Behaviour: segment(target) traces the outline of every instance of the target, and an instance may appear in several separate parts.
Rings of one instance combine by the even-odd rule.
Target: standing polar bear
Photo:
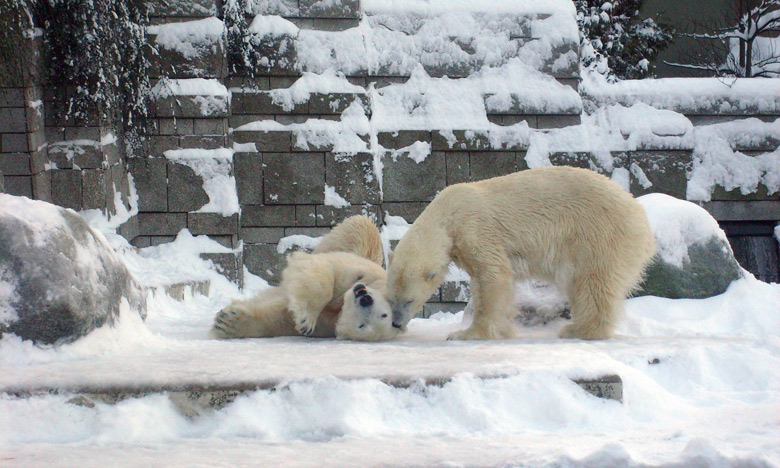
[[[602,339],[610,337],[625,299],[640,281],[645,267],[655,252],[654,237],[642,206],[616,183],[592,171],[567,167],[547,167],[529,170],[478,182],[452,185],[441,192],[422,213],[400,241],[392,255],[388,271],[387,297],[393,310],[393,326],[402,329],[421,309],[423,304],[443,281],[451,260],[471,275],[473,322],[469,328],[451,334],[448,339],[496,339],[512,337],[515,332],[508,314],[513,302],[515,281],[533,278],[551,282],[568,295],[573,321],[562,330],[560,336],[565,338]]]
[[[218,338],[231,338],[293,336],[300,334],[317,337],[334,337],[365,341],[387,340],[396,336],[398,332],[392,325],[391,310],[385,299],[386,271],[382,268],[383,252],[379,231],[366,216],[354,216],[347,219],[326,235],[312,253],[297,252],[290,255],[279,286],[266,289],[253,298],[245,301],[235,301],[216,315],[211,333]]]

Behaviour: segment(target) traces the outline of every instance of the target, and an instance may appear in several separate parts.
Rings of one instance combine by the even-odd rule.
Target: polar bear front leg
[[[508,317],[508,312],[514,300],[514,283],[512,271],[508,268],[484,269],[478,274],[472,277],[471,284],[473,309],[473,319],[471,325],[466,329],[452,333],[448,336],[448,340],[478,340],[514,338],[515,330]]]
[[[333,288],[332,284],[312,284],[308,281],[300,281],[287,285],[286,291],[289,309],[293,316],[295,327],[302,335],[309,336],[313,334],[321,313],[333,299]]]

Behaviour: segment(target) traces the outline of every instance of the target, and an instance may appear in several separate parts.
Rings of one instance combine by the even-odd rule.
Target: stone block
[[[613,171],[605,169],[596,157],[590,153],[586,152],[556,152],[549,155],[550,162],[555,166],[564,166],[575,167],[592,170],[609,176]],[[615,167],[628,167],[628,156],[620,153],[616,153],[612,155]]]
[[[477,181],[510,174],[518,171],[516,153],[512,152],[472,152],[470,155],[470,173],[471,181]]]
[[[151,246],[151,236],[136,236],[130,240],[130,244],[135,247],[141,249]]]
[[[46,201],[51,203],[53,202],[52,195],[52,177],[51,175],[53,171],[43,171],[32,176],[32,180],[33,198],[37,200]]]
[[[444,154],[446,162],[446,182],[448,186],[454,184],[468,182],[470,179],[470,158],[468,152],[448,152]]]
[[[445,281],[441,287],[441,298],[442,302],[454,302],[467,303],[471,296],[470,283],[467,281]]]
[[[419,201],[428,202],[432,200],[438,192],[446,188],[446,165],[444,153],[434,152],[424,160],[419,163],[407,156],[399,155],[394,159],[387,156],[383,157],[383,186],[384,202],[406,202]]]
[[[321,237],[327,234],[331,230],[327,227],[288,227],[284,229],[284,235],[287,236],[298,235],[302,235],[314,238]]]
[[[424,210],[428,204],[427,202],[385,202],[382,206],[385,215],[399,216],[409,223],[413,223],[416,219]]]
[[[322,226],[333,227],[348,217],[356,215],[364,215],[368,217],[377,224],[381,224],[381,218],[380,207],[377,205],[353,205],[342,208],[337,208],[332,206],[322,205],[316,207],[317,226]]]
[[[234,234],[232,235],[208,235],[208,238],[229,249],[234,249],[238,248],[239,244],[238,234]]]
[[[25,133],[5,133],[7,134],[2,134],[0,152],[4,153],[25,152],[29,150],[27,134]]]
[[[15,88],[0,88],[0,107],[18,107],[20,108],[25,106],[24,88],[17,87]]]
[[[295,220],[297,226],[317,226],[317,218],[316,209],[315,205],[296,205],[295,210]]]
[[[74,140],[81,140],[100,141],[100,127],[75,126],[77,127],[70,126],[65,128],[65,140],[69,141]]]
[[[179,146],[183,148],[206,149],[211,150],[225,147],[227,142],[226,135],[221,135],[217,136],[213,135],[185,135],[180,137],[179,142]]]
[[[256,92],[240,92],[234,93],[231,102],[231,109],[234,114],[243,115],[254,115],[263,114],[267,115],[282,114],[305,114],[309,113],[308,101],[301,103],[296,103],[286,109],[283,104],[274,102],[271,92],[267,91],[258,91]]]
[[[104,173],[103,169],[91,169],[82,171],[82,201],[83,209],[105,209],[106,205],[106,187]]]
[[[440,312],[453,314],[461,312],[465,309],[466,305],[465,303],[455,302],[430,302],[424,304],[421,317],[428,318],[435,314]]]
[[[537,128],[542,129],[552,129],[578,125],[581,125],[581,116],[577,114],[575,115],[539,115],[537,118]]]
[[[32,181],[32,176],[4,176],[4,192],[11,195],[22,196],[30,198],[33,198]]]
[[[323,153],[265,153],[264,158],[264,199],[266,204],[320,204],[324,202],[325,177],[325,157]]]
[[[0,172],[1,172],[8,176],[27,175],[32,175],[30,156],[26,153],[0,153]]]
[[[622,379],[617,375],[609,375],[600,378],[592,379],[573,379],[574,383],[581,387],[584,391],[598,398],[615,400],[622,403],[623,399],[623,392]]]
[[[147,139],[147,145],[146,149],[149,154],[156,157],[162,157],[165,151],[179,149],[179,137],[175,136],[149,136]]]
[[[263,161],[262,154],[256,153],[234,153],[234,167],[238,200],[241,205],[263,204]]]
[[[368,109],[368,96],[364,93],[330,93],[326,94],[320,93],[313,93],[310,97],[308,104],[310,114],[321,115],[333,114],[340,115],[350,106],[356,101],[360,102],[364,109]]]
[[[188,135],[193,134],[194,128],[194,123],[193,119],[181,118],[162,118],[157,120],[160,135]]]
[[[274,244],[244,244],[243,251],[243,263],[249,271],[251,273],[264,279],[273,285],[277,285],[281,277],[281,272],[285,265],[285,259],[284,255],[277,252],[277,246]]]
[[[234,142],[242,144],[247,143],[254,143],[257,151],[262,152],[289,152],[291,149],[291,140],[292,136],[290,131],[244,131],[238,130],[233,132],[233,136]]]
[[[701,206],[707,210],[717,221],[764,221],[777,222],[780,218],[780,201],[772,200],[765,200],[761,201],[714,201],[702,203]]]
[[[150,213],[140,212],[138,215],[138,227],[140,235],[165,236],[175,236],[183,229],[187,227],[187,213]]]
[[[273,1],[257,1],[247,2],[247,14],[252,16],[261,15],[275,15],[287,18],[292,17],[300,17],[299,0],[275,0]]]
[[[373,155],[369,153],[360,153],[352,155],[333,153],[328,153],[325,158],[326,184],[334,188],[339,195],[351,204],[373,204],[380,203],[380,192],[379,183],[374,173],[373,162]]]
[[[461,130],[452,130],[450,131],[439,131],[433,132],[432,141],[432,151],[439,151],[523,151],[527,149],[527,142],[520,141],[513,143],[502,143],[500,147],[494,148],[490,141],[490,137],[487,133],[479,131]]]
[[[208,37],[209,41],[197,42],[188,42],[188,50],[184,52],[174,49],[168,49],[157,41],[157,34],[147,34],[150,43],[155,45],[157,53],[146,54],[150,64],[149,73],[151,77],[186,78],[223,78],[227,73],[224,48],[221,35]]]
[[[296,38],[288,35],[268,35],[262,36],[255,34],[250,40],[256,56],[261,59],[256,61],[255,71],[255,75],[280,76],[299,76],[300,72],[296,69],[297,53],[297,49]]]
[[[151,246],[157,246],[173,242],[176,238],[176,236],[149,236]]]
[[[285,237],[285,228],[281,227],[266,228],[254,227],[242,227],[239,232],[240,237],[244,243],[255,244],[277,244],[281,238]]]
[[[168,161],[168,210],[172,212],[185,212],[196,211],[210,201],[208,196],[203,188],[203,179],[195,174],[193,170],[188,166],[171,161]]]
[[[128,160],[130,172],[133,178],[139,198],[138,202],[139,210],[146,212],[162,212],[167,211],[168,207],[167,193],[168,189],[167,160],[160,158],[132,158]]]
[[[502,126],[512,126],[525,121],[529,128],[538,128],[538,115],[506,115],[492,114],[488,113],[487,117],[490,122]]]
[[[93,145],[86,145],[82,146],[78,146],[73,157],[73,164],[82,169],[93,169],[102,168],[106,159],[101,147]]]
[[[291,205],[246,205],[242,207],[241,227],[273,227],[294,226],[296,222],[295,206]]]
[[[188,213],[187,218],[187,227],[193,235],[238,235],[238,214],[236,214],[226,217],[218,213]]]
[[[52,198],[54,204],[79,211],[83,208],[81,171],[75,170],[59,170],[52,172]]]
[[[217,271],[224,276],[230,281],[235,284],[241,286],[243,285],[243,252],[230,252],[228,253],[201,253],[200,257],[213,263]]]
[[[24,108],[6,108],[0,107],[0,133],[22,133],[27,131],[26,113]]]
[[[300,16],[306,18],[360,18],[360,0],[343,0],[336,2],[324,2],[320,0],[299,0]]]
[[[217,135],[224,136],[227,132],[227,121],[223,118],[212,119],[207,117],[206,119],[194,119],[193,124],[193,133],[196,135]]]
[[[64,140],[64,127],[48,127],[48,125],[45,129],[45,137],[49,144],[59,142]]]
[[[227,117],[229,113],[228,98],[220,95],[214,96],[199,96],[181,95],[179,96],[173,96],[159,97],[154,101],[151,114],[157,117],[175,117],[179,118],[194,117]]]
[[[217,16],[217,7],[214,0],[157,0],[148,4],[148,13],[150,17],[185,17],[189,18]]]
[[[431,143],[432,139],[431,131],[417,130],[400,130],[395,132],[378,132],[378,142],[380,146],[389,149],[400,149],[410,146],[418,141]]]
[[[335,146],[335,139],[330,137],[320,138],[309,139],[303,133],[300,137],[292,136],[292,151],[311,152],[326,152],[333,151]],[[308,118],[307,116],[277,116],[277,121],[281,122],[281,120],[289,118],[302,118],[304,123]],[[370,136],[367,134],[358,136],[365,144],[367,149],[369,145]],[[319,135],[323,135],[321,132]]]
[[[658,152],[634,152],[629,155],[630,166],[632,170],[631,185],[631,193],[638,196],[650,193],[663,193],[681,199],[686,199],[687,185],[687,175],[692,167],[692,154],[688,151],[660,151]],[[640,169],[643,176],[637,177]]]
[[[351,28],[358,27],[360,24],[360,20],[356,18],[293,18],[289,19],[298,27],[305,30],[313,30],[331,32],[335,32],[344,31]]]

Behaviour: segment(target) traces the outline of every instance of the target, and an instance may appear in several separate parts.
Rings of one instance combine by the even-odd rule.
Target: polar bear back
[[[527,269],[528,275],[552,279],[563,268],[581,268],[588,264],[597,264],[606,259],[611,262],[621,257],[648,260],[655,251],[653,236],[643,207],[620,186],[604,176],[589,170],[566,167],[550,167],[527,170],[505,176],[471,183],[457,184],[445,189],[415,223],[421,226],[443,222],[456,248],[452,255],[458,260],[458,249],[502,248],[509,256],[519,259],[516,269]]]

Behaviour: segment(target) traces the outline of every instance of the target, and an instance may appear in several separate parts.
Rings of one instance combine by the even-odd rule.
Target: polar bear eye
[[[388,314],[384,313],[386,314],[382,314],[381,317],[382,318],[387,318],[388,316]]]

